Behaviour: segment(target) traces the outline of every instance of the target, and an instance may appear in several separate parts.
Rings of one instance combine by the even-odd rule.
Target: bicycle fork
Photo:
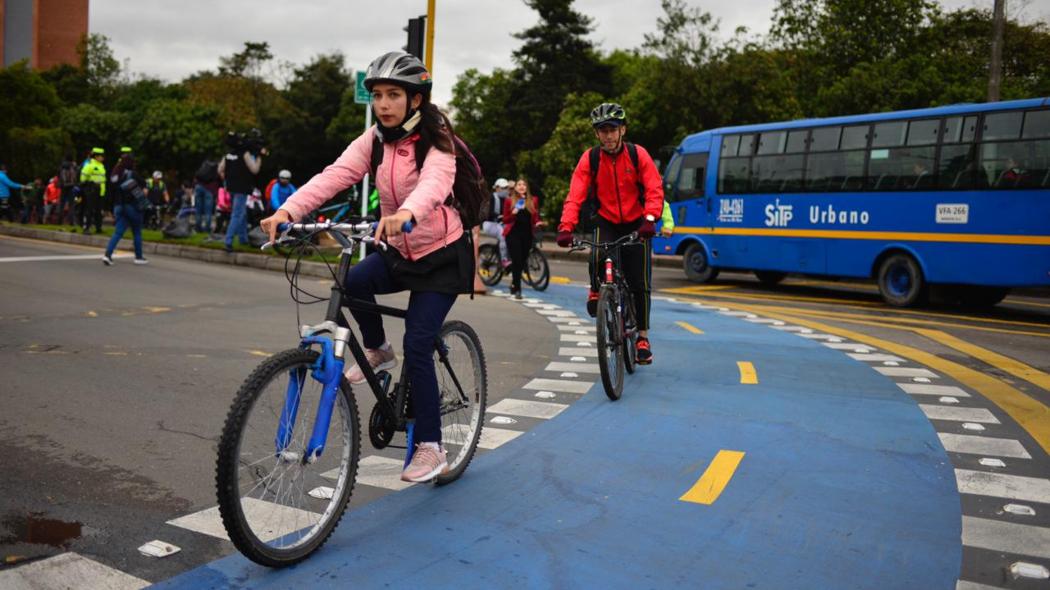
[[[303,457],[287,449],[292,440],[293,432],[301,401],[302,391],[305,381],[305,369],[297,369],[290,371],[288,385],[275,439],[275,447],[276,455],[287,461],[301,460],[305,463],[316,461],[323,452],[343,370],[346,346],[349,336],[349,329],[332,325],[328,330],[334,333],[334,337],[327,335],[315,335],[315,329],[304,326],[300,347],[305,349],[314,344],[321,345],[321,352],[311,368],[312,377],[321,383],[323,387],[312,432]]]

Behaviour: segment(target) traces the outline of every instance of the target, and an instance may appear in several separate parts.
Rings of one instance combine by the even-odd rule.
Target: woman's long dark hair
[[[418,109],[421,115],[420,127],[419,131],[423,140],[442,151],[453,154],[455,151],[452,139],[453,129],[451,122],[430,99],[428,95],[422,94],[422,101]]]

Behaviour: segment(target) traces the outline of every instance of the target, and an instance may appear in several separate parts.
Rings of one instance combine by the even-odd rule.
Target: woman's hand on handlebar
[[[385,237],[396,236],[403,233],[403,225],[407,222],[414,223],[412,212],[406,209],[402,209],[391,215],[382,217],[377,224],[374,236],[375,241],[381,241]]]
[[[278,225],[281,223],[288,223],[293,222],[288,210],[278,209],[273,215],[260,221],[260,226],[268,235],[270,244],[274,242],[278,231]]]

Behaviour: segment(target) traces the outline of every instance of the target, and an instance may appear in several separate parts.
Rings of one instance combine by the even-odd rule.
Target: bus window
[[[872,147],[895,147],[903,145],[908,125],[907,121],[895,121],[875,124],[872,140]]]
[[[938,188],[952,190],[966,190],[987,186],[987,175],[979,172],[979,168],[976,161],[976,147],[972,144],[959,144],[957,145],[945,145],[941,147],[940,157],[937,170]]]
[[[676,196],[675,201],[693,199],[704,196],[704,181],[708,157],[708,153],[687,154],[682,158],[681,171],[678,178]]]
[[[819,152],[837,150],[839,145],[839,140],[841,132],[841,127],[826,127],[822,128],[813,129],[810,145],[810,152]]]
[[[755,192],[765,193],[786,192],[799,192],[802,188],[802,178],[804,155],[786,155],[758,156],[753,159],[752,170],[752,185]]]
[[[907,138],[907,146],[916,146],[936,144],[941,123],[941,119],[924,119],[910,122]]]
[[[975,135],[977,119],[974,115],[965,117],[950,117],[945,120],[945,130],[943,138],[943,143],[960,143],[973,142]]]
[[[789,132],[785,151],[788,153],[800,153],[805,151],[808,138],[809,130],[794,130]]]
[[[750,156],[754,151],[755,134],[740,135],[740,143],[737,155],[742,156]]]
[[[982,140],[986,141],[995,140],[1010,140],[1019,139],[1023,116],[1023,112],[1019,111],[1008,112],[991,114],[985,116],[982,136]]]
[[[866,186],[869,190],[878,191],[909,190],[927,190],[933,187],[935,151],[934,145],[927,147],[895,148],[873,148],[870,152],[870,158]]]
[[[806,161],[805,170],[805,190],[817,192],[834,192],[848,190],[857,190],[863,186],[865,151],[861,150],[846,152],[811,153]]]
[[[723,138],[721,153],[721,157],[735,156],[737,153],[740,140],[740,135],[730,135]]]
[[[1048,178],[1048,170],[1050,162],[1050,138],[1024,141],[982,143],[980,154],[981,167],[987,172],[990,187],[996,189],[1033,188],[1043,188],[1048,186],[1045,182]]]
[[[786,140],[786,132],[782,131],[770,132],[762,133],[760,137],[757,151],[758,155],[778,154],[783,153]]]
[[[1040,111],[1030,111],[1026,113],[1024,123],[1022,138],[1027,139],[1045,137],[1050,137],[1050,110],[1042,110]]]
[[[748,192],[750,184],[750,158],[743,157],[743,158],[736,157],[734,158],[722,158],[719,166],[718,189],[719,194],[739,194]]]
[[[675,186],[683,158],[682,154],[676,154],[672,159],[667,168],[663,180],[663,184],[665,199],[669,201],[675,200],[674,192]]]
[[[843,127],[843,131],[840,149],[844,150],[859,149],[867,148],[867,142],[869,126],[867,125]]]

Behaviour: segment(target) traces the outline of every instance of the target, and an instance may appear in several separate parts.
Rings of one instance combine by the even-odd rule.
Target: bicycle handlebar
[[[277,244],[292,240],[287,235],[293,231],[310,233],[320,231],[337,232],[347,237],[352,241],[357,241],[367,243],[377,243],[372,235],[379,223],[366,221],[356,224],[324,222],[314,223],[279,223],[277,228],[281,235],[275,242],[268,242],[260,248],[264,250]],[[404,233],[410,233],[414,228],[415,224],[411,221],[405,221],[401,228]],[[378,242],[381,247],[386,248],[386,242]]]
[[[619,246],[638,244],[643,243],[640,239],[637,230],[616,240],[608,242],[595,242],[579,238],[574,238],[572,245],[570,247],[570,252],[582,250],[589,246],[594,248],[607,249]]]

